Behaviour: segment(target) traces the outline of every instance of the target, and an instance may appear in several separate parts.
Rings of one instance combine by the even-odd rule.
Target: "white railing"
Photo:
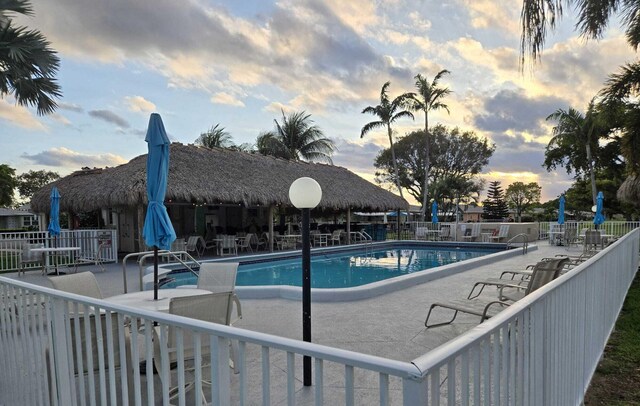
[[[640,226],[640,221],[606,221],[601,225],[597,227],[602,230],[603,230],[604,234],[607,234],[619,237]],[[558,224],[555,221],[551,222],[539,222],[539,239],[543,240],[548,239],[548,234],[552,227]],[[595,227],[592,221],[567,221],[565,224],[573,227],[577,227],[579,233],[584,229],[595,228]]]
[[[413,361],[422,372],[424,380],[419,404],[440,405],[476,404],[559,405],[580,405],[616,320],[630,285],[638,268],[640,230],[636,229],[599,254],[554,281],[517,302],[499,314],[461,336]]]
[[[496,316],[448,343],[410,362],[397,361],[225,326],[117,305],[105,301],[65,293],[0,276],[0,404],[33,405],[131,404],[148,405],[161,400],[168,405],[169,387],[168,351],[165,345],[167,327],[178,328],[178,349],[193,342],[193,363],[180,349],[172,383],[178,383],[178,403],[199,404],[202,395],[215,404],[280,404],[285,397],[290,406],[300,399],[306,404],[356,404],[356,388],[375,388],[373,393],[359,389],[358,404],[448,405],[479,404],[571,405],[580,403],[612,329],[638,265],[640,230],[636,229],[591,259],[511,306]],[[300,390],[300,364],[304,355],[312,357],[314,368],[314,386],[308,390]],[[238,350],[235,358],[238,375],[229,368],[230,345]],[[194,381],[195,389],[186,394],[185,380]],[[153,359],[159,362],[160,379],[154,374]],[[92,371],[79,379],[74,371]],[[203,379],[212,382],[211,388],[203,389]],[[160,331],[159,339],[154,340],[154,330]],[[183,338],[193,332],[193,341]]]
[[[89,229],[85,230],[62,230],[60,235],[54,239],[45,231],[22,232],[0,233],[0,271],[12,271],[20,269],[23,244],[42,244],[46,247],[79,247],[80,251],[69,251],[68,263],[75,263],[78,257],[89,258],[96,258],[97,251],[100,250],[99,255],[101,262],[117,262],[117,231],[110,229]],[[34,264],[29,267],[39,267],[40,265]],[[48,266],[49,257],[45,257]]]

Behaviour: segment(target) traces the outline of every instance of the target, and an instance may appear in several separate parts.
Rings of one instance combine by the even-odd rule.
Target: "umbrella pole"
[[[154,300],[158,300],[158,291],[159,287],[158,280],[158,247],[154,245]]]

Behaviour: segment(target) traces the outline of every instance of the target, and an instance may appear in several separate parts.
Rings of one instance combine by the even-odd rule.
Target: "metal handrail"
[[[128,259],[134,257],[138,257],[138,261],[142,261],[142,257],[154,255],[154,251],[143,251],[139,252],[131,253],[125,256],[122,261],[122,262],[124,293],[128,293],[127,277],[126,270],[126,264]],[[158,255],[164,257],[173,254],[173,257],[182,262],[180,259],[175,256],[175,254],[170,251],[166,250],[158,250]],[[177,253],[188,256],[191,260],[199,265],[199,264],[191,255],[184,251],[177,251]],[[140,274],[140,287],[142,291],[142,274]],[[186,266],[193,272],[189,266],[183,263]],[[140,266],[140,273],[142,272]]]
[[[515,242],[516,238],[522,237],[522,241],[523,255],[527,254],[528,248],[528,235],[525,233],[521,233],[516,235],[509,240],[507,242],[507,248],[509,248],[512,246],[512,242]]]
[[[198,273],[194,271],[191,267],[176,254],[183,255],[189,258],[191,264],[196,264],[199,268],[200,263],[187,252],[185,251],[166,251],[161,254],[159,251],[158,257],[170,257],[176,260],[181,264],[188,270],[197,277]],[[146,259],[154,256],[154,254],[146,254],[138,259],[139,268],[139,272],[140,288],[142,291],[143,283],[143,265]]]

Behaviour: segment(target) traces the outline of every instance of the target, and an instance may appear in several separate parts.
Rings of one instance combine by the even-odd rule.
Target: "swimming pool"
[[[391,246],[364,250],[329,253],[316,253],[311,259],[312,288],[321,289],[352,288],[415,273],[450,264],[476,258],[505,250],[501,247],[439,246],[435,247],[421,246]],[[236,281],[237,286],[301,286],[301,262],[299,257],[240,264]],[[169,272],[161,282],[161,288],[174,288],[181,285],[192,285],[198,283],[194,274],[178,270]]]

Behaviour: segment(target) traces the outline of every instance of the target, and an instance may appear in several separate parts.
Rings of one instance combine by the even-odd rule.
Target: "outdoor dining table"
[[[203,295],[211,293],[209,290],[193,288],[182,288],[178,289],[160,289],[158,292],[158,300],[153,299],[154,290],[148,290],[118,295],[105,298],[104,300],[113,303],[129,306],[148,311],[169,312],[170,299],[179,297]]]
[[[68,252],[68,253],[75,252],[79,252],[81,249],[81,247],[70,246],[72,247],[50,247],[34,248],[30,248],[31,252],[42,253],[43,259],[43,263],[47,264],[46,263],[45,258],[48,255],[61,253]],[[58,262],[57,255],[54,255],[54,262],[53,266],[56,275],[60,275],[58,267]],[[47,267],[51,267],[53,265],[44,265]]]

